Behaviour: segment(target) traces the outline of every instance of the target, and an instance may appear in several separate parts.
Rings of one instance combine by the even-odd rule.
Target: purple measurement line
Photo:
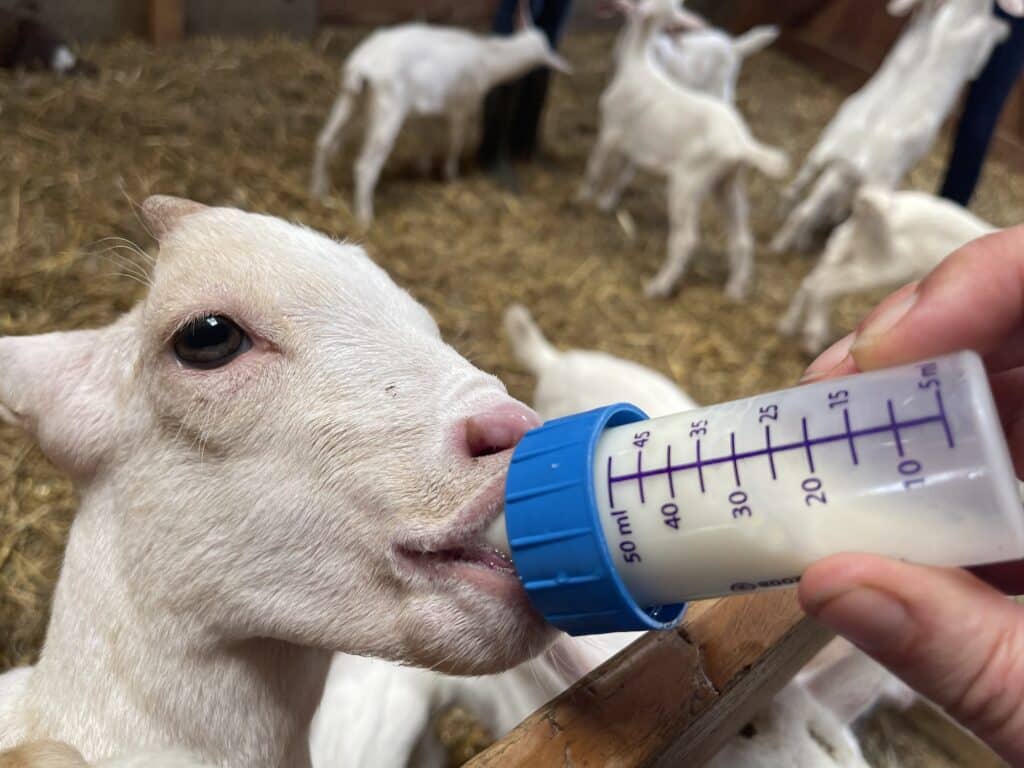
[[[699,439],[696,440],[696,461],[694,466],[697,468],[701,493],[705,494],[705,486],[703,472],[703,464],[701,458],[701,443]]]
[[[741,486],[738,464],[736,457],[735,440],[735,433],[730,433],[730,448],[735,482],[737,487]]]
[[[697,469],[701,475],[701,481],[703,486],[703,468],[709,466],[767,455],[769,450],[765,448],[731,454],[719,457],[705,458],[701,456],[700,441],[697,440],[697,459],[693,462],[645,470],[641,474],[645,478],[664,474]],[[807,450],[815,446],[873,435],[892,432],[893,424],[885,424],[877,426],[811,438],[807,436],[805,424],[805,439],[796,442],[780,444],[771,446],[771,453],[781,453],[798,449]],[[898,422],[897,426],[903,431],[932,423],[941,423],[941,415],[935,415]],[[639,480],[640,476],[636,472],[624,475],[610,476],[609,481],[613,483]]]
[[[776,480],[777,478],[773,455],[773,449],[771,444],[770,425],[765,424],[765,443],[772,479]]]
[[[801,421],[802,425],[803,445],[805,448],[808,465],[811,473],[815,473],[815,468],[812,451],[812,444],[808,434],[807,419],[802,417]]]
[[[637,452],[637,475],[640,500],[641,504],[645,503],[645,497],[643,481],[642,456],[643,455],[642,450]]]
[[[852,461],[855,466],[859,464],[855,443],[855,439],[852,432],[848,409],[844,408],[843,413],[845,427],[850,449]]]
[[[670,469],[667,474],[670,493],[670,498],[675,498],[675,495],[673,479],[673,473]],[[671,445],[668,445],[666,452],[666,467],[672,467],[671,458]]]
[[[891,426],[891,430],[894,436],[898,453],[898,456],[902,458],[904,455],[904,450],[900,433],[900,427],[898,422],[896,421],[894,409],[891,399],[887,400],[887,405]]]
[[[607,472],[608,480],[608,492],[609,508],[614,510],[613,484],[615,481],[612,474],[612,467],[613,457],[609,455],[608,460]]]
[[[944,429],[949,447],[953,448],[955,444],[951,428],[949,424],[940,390],[936,389],[935,392],[936,399],[939,411],[939,416]]]

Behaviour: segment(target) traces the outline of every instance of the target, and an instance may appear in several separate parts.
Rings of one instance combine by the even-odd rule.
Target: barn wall
[[[388,0],[384,3],[380,0],[319,0],[319,15],[322,22],[340,24],[387,24],[413,20],[419,20],[455,24],[480,25],[490,20],[497,5],[497,0]]]

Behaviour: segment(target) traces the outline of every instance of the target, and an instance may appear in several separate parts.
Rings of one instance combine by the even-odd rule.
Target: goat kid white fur
[[[779,32],[776,26],[758,26],[735,38],[721,29],[697,29],[678,34],[662,33],[652,40],[652,49],[656,62],[680,85],[715,96],[729,104],[735,104],[735,91],[741,67],[745,59],[759,52],[774,42]],[[594,202],[601,211],[609,212],[617,207],[622,196],[636,174],[635,166],[628,162],[619,172],[617,180],[609,185]],[[622,35],[617,41],[613,59],[617,64],[621,59]]]
[[[478,113],[483,97],[493,87],[543,65],[570,74],[570,64],[551,49],[546,36],[531,23],[525,7],[521,2],[516,33],[506,37],[485,37],[458,29],[412,23],[375,31],[350,54],[342,69],[342,89],[317,140],[312,170],[311,194],[321,200],[329,189],[328,165],[342,144],[343,132],[362,96],[369,114],[363,145],[355,164],[355,214],[365,226],[373,220],[373,194],[379,175],[406,118],[413,115],[442,117],[448,122],[449,144],[444,169],[449,181],[457,177],[459,160],[472,121]]]
[[[274,218],[155,196],[143,205],[144,218],[161,241],[148,295],[120,320],[103,329],[0,339],[0,417],[32,432],[48,457],[74,477],[81,492],[39,664],[0,676],[0,750],[44,738],[67,742],[92,761],[141,749],[183,748],[223,768],[301,768],[309,765],[308,727],[322,693],[332,652],[372,655],[460,675],[506,670],[543,650],[557,635],[532,608],[510,565],[500,566],[479,536],[500,509],[510,449],[539,418],[444,342],[432,317],[359,249]]]
[[[0,768],[214,768],[208,764],[200,762],[192,756],[179,750],[171,750],[152,752],[138,752],[129,756],[107,759],[92,763],[87,762],[78,750],[65,743],[52,741],[39,741],[0,752]]]
[[[742,182],[743,172],[750,166],[772,177],[784,176],[789,166],[785,154],[755,140],[735,108],[715,97],[677,84],[654,59],[651,42],[672,25],[701,25],[699,18],[684,12],[675,0],[642,0],[636,4],[623,0],[618,3],[626,18],[619,64],[600,101],[601,124],[597,141],[589,159],[579,197],[584,200],[600,197],[613,185],[620,183],[622,170],[631,165],[668,177],[669,234],[668,255],[660,271],[646,286],[647,296],[668,296],[684,275],[691,254],[699,241],[699,213],[704,198],[713,192],[724,209],[728,227],[730,275],[725,293],[738,300],[748,292],[753,272],[753,241],[749,227],[749,208]]]
[[[817,265],[803,280],[779,326],[779,332],[787,335],[802,334],[804,350],[813,355],[822,350],[831,338],[829,317],[833,302],[843,296],[878,288],[898,286],[923,277],[950,253],[966,243],[996,229],[954,202],[915,190],[892,192],[885,187],[865,186],[856,195],[851,216],[833,232]]]
[[[875,75],[862,89],[846,100],[825,130],[784,197],[792,203],[812,181],[816,182],[804,200],[792,210],[772,242],[773,251],[810,250],[817,235],[842,221],[849,213],[853,196],[862,184],[882,185],[893,190],[929,151],[964,85],[979,74],[993,49],[1009,32],[1006,23],[992,15],[990,0],[958,0],[898,2],[890,3],[890,11],[904,11],[917,5],[913,18]]]

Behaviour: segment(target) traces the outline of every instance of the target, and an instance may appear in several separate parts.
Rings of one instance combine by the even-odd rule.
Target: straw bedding
[[[417,169],[416,156],[440,145],[438,133],[420,124],[408,125],[377,189],[377,224],[362,237],[350,215],[352,138],[333,168],[335,195],[320,205],[305,194],[313,141],[334,95],[339,62],[361,33],[335,31],[323,33],[314,46],[277,39],[229,42],[199,39],[160,51],[131,40],[86,51],[102,70],[99,79],[56,81],[45,76],[0,75],[0,334],[20,334],[103,325],[131,306],[143,290],[142,259],[132,243],[152,252],[155,247],[138,220],[134,205],[150,193],[175,194],[290,218],[340,237],[356,238],[404,286],[433,311],[449,341],[477,364],[505,379],[514,395],[529,400],[532,381],[516,364],[501,333],[501,312],[513,300],[527,304],[548,334],[559,345],[601,349],[633,358],[673,376],[698,400],[709,403],[792,384],[807,361],[773,326],[811,262],[806,256],[769,254],[764,247],[778,223],[776,190],[759,177],[750,182],[759,276],[753,297],[740,305],[724,299],[723,237],[716,212],[705,215],[705,240],[681,292],[671,301],[645,300],[640,284],[660,266],[667,236],[663,184],[652,177],[637,181],[616,218],[575,203],[574,192],[596,129],[596,102],[605,77],[611,34],[601,31],[570,35],[565,51],[578,73],[555,81],[545,127],[546,152],[534,166],[520,169],[521,195],[505,193],[469,166],[464,180],[449,185]],[[0,427],[0,669],[34,660],[41,643],[52,589],[76,499],[69,482],[14,430]],[[739,103],[757,135],[801,158],[843,96],[812,73],[771,51],[750,61],[739,88]],[[1024,177],[992,161],[974,207],[984,217],[1001,226],[1024,219]],[[943,145],[911,176],[911,186],[933,190],[943,167]],[[849,328],[878,295],[841,303],[836,327]]]

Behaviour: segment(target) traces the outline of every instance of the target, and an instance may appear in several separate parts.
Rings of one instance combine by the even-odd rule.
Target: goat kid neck
[[[116,543],[120,528],[113,500],[86,495],[73,525],[42,656],[30,676],[20,710],[28,714],[22,741],[45,737],[72,743],[89,759],[132,752],[141,747],[182,747],[224,768],[305,768],[310,765],[308,729],[324,687],[331,654],[263,638],[225,638],[215,626],[204,625],[200,612],[183,613],[170,607],[147,604],[120,563]]]
[[[525,33],[517,33],[507,37],[492,37],[487,40],[486,54],[483,59],[480,75],[486,91],[494,86],[525,74],[531,70],[544,65],[544,55],[543,44],[537,35]]]

